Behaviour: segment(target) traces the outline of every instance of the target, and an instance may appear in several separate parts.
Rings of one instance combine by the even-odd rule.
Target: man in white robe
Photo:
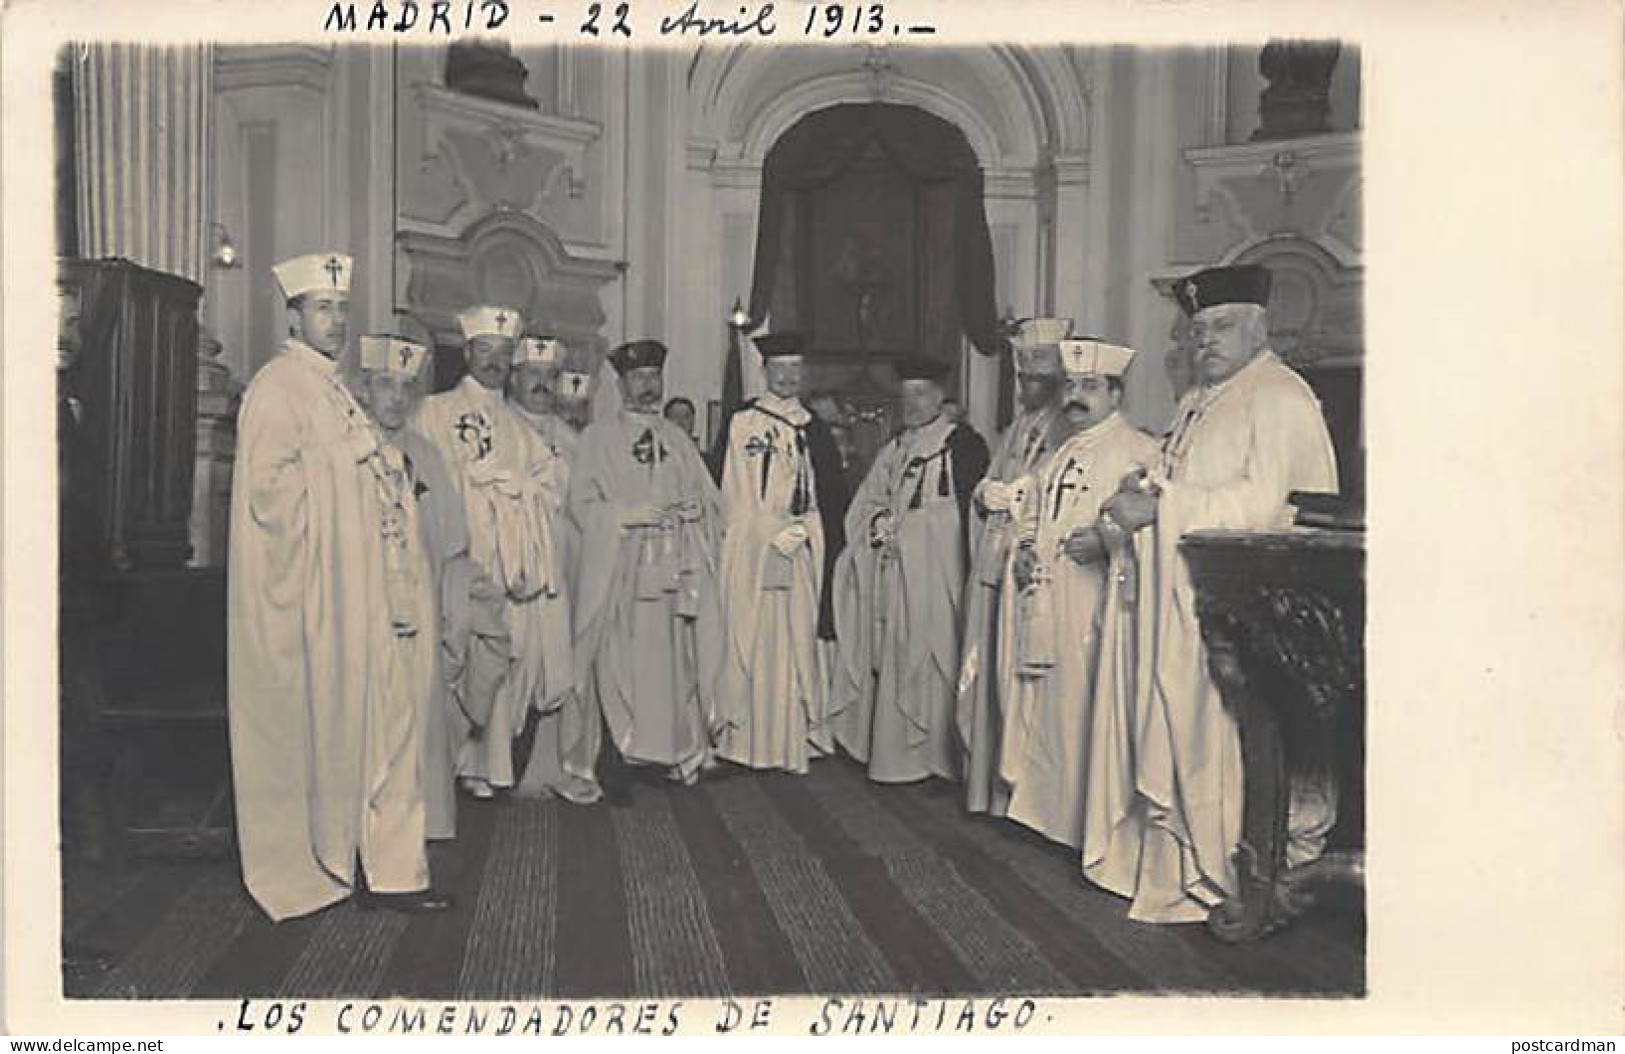
[[[466,726],[459,757],[459,774],[470,793],[481,798],[514,785],[513,741],[523,730],[530,708],[558,722],[560,768],[557,783],[545,788],[571,801],[590,804],[600,793],[590,767],[596,730],[570,698],[574,677],[566,578],[552,524],[566,480],[564,462],[513,411],[504,396],[514,348],[524,322],[518,312],[501,306],[478,305],[458,316],[467,343],[468,373],[453,389],[424,400],[414,426],[436,446],[446,461],[463,497],[473,561],[507,592],[512,659],[507,677],[483,728]]]
[[[574,582],[576,668],[580,695],[598,709],[608,733],[599,776],[610,804],[623,805],[632,775],[647,770],[690,784],[713,762],[712,739],[718,724],[712,695],[723,646],[715,561],[721,528],[719,493],[694,444],[660,414],[666,348],[656,340],[639,340],[615,348],[609,356],[620,382],[621,408],[594,420],[581,435],[566,504],[581,547]]]
[[[1112,719],[1120,734],[1095,741],[1120,755],[1115,771],[1132,770],[1132,786],[1091,781],[1090,834],[1083,858],[1084,874],[1097,884],[1131,899],[1130,918],[1152,922],[1201,921],[1216,904],[1238,892],[1233,856],[1240,840],[1243,812],[1242,767],[1237,729],[1209,675],[1189,572],[1177,544],[1186,533],[1202,529],[1273,529],[1291,524],[1291,492],[1334,492],[1338,486],[1334,450],[1317,400],[1307,384],[1269,349],[1266,310],[1271,275],[1261,266],[1240,266],[1201,271],[1175,288],[1194,328],[1198,385],[1182,397],[1174,426],[1149,474],[1126,480],[1105,511],[1111,528],[1132,534],[1139,596],[1131,648],[1115,650],[1101,672],[1126,688],[1100,698],[1131,698],[1134,706]],[[1293,786],[1288,828],[1288,864],[1304,863],[1320,854],[1335,809],[1328,784]]]
[[[867,764],[871,780],[890,783],[960,777],[961,757],[955,718],[956,683],[960,666],[961,599],[968,568],[967,523],[970,497],[990,461],[985,441],[970,427],[942,416],[944,365],[923,357],[911,357],[900,364],[904,431],[882,448],[849,506],[845,525],[848,544],[835,569],[837,660],[830,720],[838,742],[854,759]]]
[[[507,398],[510,408],[544,440],[567,469],[579,439],[579,432],[559,413],[562,400],[560,392],[568,350],[560,339],[544,336],[525,336],[518,341],[507,388]]]
[[[228,706],[239,851],[247,890],[274,921],[307,914],[353,894],[372,892],[359,900],[411,911],[444,910],[451,901],[429,889],[420,715],[407,666],[391,660],[399,638],[433,631],[414,591],[400,587],[411,562],[403,480],[383,455],[380,436],[339,375],[335,361],[347,342],[351,258],[332,253],[289,260],[273,269],[287,303],[290,338],[249,384],[240,413],[233,483],[228,599]]]
[[[1099,511],[1125,476],[1150,464],[1158,446],[1119,414],[1123,378],[1134,354],[1131,350],[1095,340],[1062,340],[1059,349],[1066,376],[1056,425],[1060,442],[1040,472],[1016,483],[1012,502],[1017,542],[1007,566],[1006,601],[999,612],[996,678],[1005,716],[997,776],[1007,804],[1004,814],[1055,841],[1076,848],[1083,844],[1086,789],[1094,774],[1089,764],[1103,608],[1114,555],[1098,532]]]
[[[563,505],[579,436],[557,412],[557,390],[568,350],[560,340],[545,336],[526,336],[519,339],[507,388],[508,406],[548,448],[557,466],[557,485],[549,489],[547,515],[553,538],[560,579],[568,585],[580,545]],[[601,746],[601,722],[594,708],[576,691],[573,681],[553,708],[538,710],[528,763],[514,793],[523,798],[545,798],[570,787],[578,775],[594,773]],[[596,801],[602,792],[597,788],[586,794],[562,795],[579,803]],[[563,590],[567,603],[570,589]]]
[[[405,474],[411,497],[408,507],[423,573],[417,577],[422,609],[433,613],[425,622],[425,632],[396,639],[398,657],[413,669],[412,684],[421,687],[420,710],[423,726],[424,760],[422,774],[427,812],[427,837],[434,841],[455,836],[455,777],[457,754],[454,729],[461,728],[471,711],[482,726],[497,685],[505,677],[509,649],[505,595],[470,559],[463,501],[436,447],[406,425],[418,398],[420,373],[430,354],[424,346],[387,335],[362,336],[360,399],[385,438],[385,454],[393,468]]]
[[[971,575],[966,585],[964,651],[958,683],[957,725],[965,756],[966,807],[971,811],[1003,815],[1007,802],[1007,792],[997,777],[1004,704],[998,693],[998,631],[1000,606],[1011,543],[1011,494],[1017,482],[1030,476],[1053,449],[1050,432],[1057,418],[1061,381],[1058,342],[1070,333],[1071,319],[1027,319],[1012,339],[1021,411],[1008,427],[985,476],[973,495],[973,506],[981,522],[972,530]]]
[[[592,375],[576,370],[565,369],[559,373],[553,400],[555,412],[562,422],[568,426],[578,441],[581,433],[590,422],[593,397]]]
[[[838,451],[827,427],[800,402],[804,362],[799,335],[781,332],[758,337],[768,391],[731,415],[720,438],[724,533],[720,562],[720,585],[727,642],[714,695],[723,726],[717,744],[718,757],[746,766],[806,773],[810,758],[829,754],[834,747],[827,723],[828,685],[820,660],[818,631],[827,556],[822,503],[838,469]]]

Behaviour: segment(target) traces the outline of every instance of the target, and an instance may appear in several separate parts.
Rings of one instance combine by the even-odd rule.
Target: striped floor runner
[[[687,788],[637,785],[627,809],[531,801],[461,802],[459,838],[431,854],[436,883],[459,898],[456,910],[434,918],[359,912],[345,903],[309,918],[272,926],[247,899],[233,863],[148,864],[118,874],[69,869],[64,884],[64,937],[109,952],[115,965],[106,973],[64,977],[68,996],[95,998],[260,997],[474,999],[703,996],[791,993],[1083,994],[1131,991],[1359,995],[1365,987],[1363,922],[1357,909],[1317,913],[1277,936],[1243,948],[1219,945],[1199,926],[1154,927],[1127,922],[1123,902],[1083,883],[1075,856],[1007,822],[965,815],[955,789],[940,785],[875,786],[850,762],[834,758],[815,764],[809,777],[748,773]]]

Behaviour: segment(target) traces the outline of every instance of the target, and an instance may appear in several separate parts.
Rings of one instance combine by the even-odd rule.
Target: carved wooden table
[[[1191,573],[1210,671],[1239,729],[1245,780],[1243,835],[1236,854],[1238,895],[1214,908],[1208,920],[1210,931],[1224,941],[1251,941],[1281,927],[1312,903],[1314,886],[1323,881],[1361,882],[1363,874],[1364,672],[1364,537],[1357,531],[1292,528],[1274,532],[1200,531],[1180,542]],[[1289,790],[1294,777],[1331,773],[1337,787],[1338,811],[1326,854],[1317,862],[1288,870],[1285,859]]]

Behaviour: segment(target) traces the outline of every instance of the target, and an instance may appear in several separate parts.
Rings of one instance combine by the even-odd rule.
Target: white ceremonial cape
[[[1076,529],[1090,529],[1125,474],[1150,465],[1158,444],[1115,413],[1107,419],[1064,440],[1034,480],[1028,498],[1018,510],[1017,536],[1032,541],[1039,568],[1033,585],[1018,593],[1012,574],[1013,561],[1006,560],[1005,602],[999,611],[996,677],[1005,715],[996,777],[1006,803],[1004,814],[1055,841],[1077,848],[1083,844],[1086,785],[1092,777],[1088,762],[1106,581],[1113,570],[1106,561],[1079,565],[1062,551],[1062,543]]]
[[[462,494],[470,541],[470,554],[476,565],[507,590],[512,659],[507,680],[499,692],[481,735],[465,725],[458,775],[482,779],[495,788],[513,786],[512,741],[523,729],[529,708],[551,713],[565,704],[574,676],[566,582],[551,523],[566,481],[564,463],[515,415],[503,397],[467,375],[452,389],[423,401],[413,426],[439,449]],[[591,734],[577,712],[573,730],[576,741],[563,749],[587,764],[574,764],[562,794],[596,797],[586,737]]]
[[[732,416],[728,422],[721,490],[725,530],[719,563],[722,610],[727,642],[714,695],[722,726],[717,749],[719,757],[755,768],[777,768],[805,774],[810,756],[829,754],[833,745],[827,725],[827,684],[819,659],[817,632],[825,544],[810,453],[804,429],[811,416],[798,400],[782,400],[768,393]],[[786,556],[773,541],[795,525],[806,537]],[[791,512],[800,486],[800,513]]]
[[[450,686],[462,662],[453,657],[447,627],[459,618],[450,609],[472,603],[466,589],[459,591],[453,583],[457,576],[448,569],[458,561],[468,561],[468,537],[461,497],[437,449],[419,434],[405,428],[386,435],[386,440],[401,452],[412,487],[426,590],[423,602],[434,614],[424,624],[436,630],[397,640],[415,667],[415,682],[424,685],[420,704],[424,752],[422,779],[427,812],[427,837],[434,841],[455,836],[455,774],[457,753],[455,707]]]
[[[251,381],[240,412],[233,482],[228,584],[228,706],[239,851],[247,890],[274,921],[309,913],[350,895],[358,858],[371,888],[385,893],[417,890],[428,886],[417,694],[398,690],[410,673],[391,659],[395,635],[386,585],[377,433],[339,379],[333,361],[292,339]],[[428,613],[418,611],[419,632]]]
[[[992,509],[972,531],[971,570],[966,586],[962,660],[957,689],[956,723],[965,761],[966,805],[970,811],[1003,815],[1008,798],[997,777],[1004,706],[997,689],[999,611],[1011,541],[1011,517],[1008,510]],[[1050,430],[1057,414],[1053,405],[1019,414],[1007,429],[989,467],[986,480],[1007,485],[1030,475],[1050,456]]]
[[[580,435],[566,506],[580,545],[574,580],[577,692],[601,713],[619,751],[628,761],[665,767],[681,780],[690,781],[711,761],[711,736],[717,721],[711,692],[723,650],[715,564],[721,498],[692,441],[659,415],[616,410],[596,420]],[[662,527],[626,526],[628,514],[645,505],[671,511]]]
[[[1243,814],[1242,767],[1237,729],[1209,675],[1189,574],[1177,546],[1184,534],[1199,529],[1272,529],[1291,524],[1288,496],[1293,491],[1331,492],[1337,489],[1335,455],[1317,399],[1302,379],[1267,349],[1224,383],[1192,389],[1180,402],[1175,429],[1165,441],[1153,475],[1162,487],[1157,523],[1135,536],[1138,595],[1132,627],[1115,596],[1107,599],[1108,622],[1097,698],[1113,707],[1097,706],[1083,864],[1085,876],[1107,889],[1132,899],[1129,918],[1150,922],[1198,921],[1237,889],[1232,857],[1240,838]],[[1330,820],[1323,808],[1318,816],[1296,816],[1293,827],[1324,831]]]
[[[601,724],[596,708],[577,691],[573,682],[556,708],[544,712],[538,717],[529,758],[515,793],[522,797],[545,797],[556,794],[582,805],[601,798],[594,771],[602,743]],[[564,507],[572,467],[579,439],[573,428],[555,413],[536,414],[509,400],[508,407],[546,445],[558,467],[559,484],[548,492],[555,500],[548,512],[559,572],[566,596],[574,595],[570,584],[579,555],[580,541]],[[571,666],[574,670],[574,648],[571,642]]]
[[[955,690],[960,658],[961,603],[966,567],[963,509],[955,488],[954,424],[941,416],[921,427],[905,431],[882,448],[850,504],[845,524],[848,543],[837,564],[834,581],[838,660],[831,700],[831,726],[839,743],[852,757],[868,765],[870,777],[879,782],[910,782],[933,776],[958,779],[961,760],[955,725]],[[871,524],[882,511],[890,511],[897,532],[894,546],[874,549],[869,543]],[[974,442],[960,449],[980,455],[971,483],[985,470],[988,454],[980,438],[969,432]]]
[[[569,423],[555,413],[536,413],[528,410],[517,402],[510,400],[507,405],[521,420],[532,428],[550,448],[554,455],[568,463],[572,461],[579,442],[579,435]]]

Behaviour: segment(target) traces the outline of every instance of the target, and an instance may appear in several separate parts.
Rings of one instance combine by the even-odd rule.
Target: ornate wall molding
[[[412,177],[402,204],[403,217],[448,232],[464,229],[494,209],[526,212],[539,219],[546,201],[559,196],[577,199],[585,193],[586,152],[603,134],[598,122],[542,113],[457,93],[429,83],[414,86],[411,97],[421,128],[422,153]]]
[[[1051,163],[1057,185],[1062,186],[1085,186],[1091,181],[1091,161],[1087,155],[1057,155]]]
[[[606,318],[600,298],[602,288],[618,276],[616,265],[572,255],[550,227],[523,213],[505,210],[489,214],[455,238],[427,232],[403,231],[397,237],[406,267],[405,310],[425,327],[437,345],[460,348],[462,341],[456,315],[470,303],[499,303],[518,308],[537,329],[558,336],[594,370],[606,346],[601,331]]]
[[[988,172],[1032,170],[1054,155],[1086,155],[1089,145],[1091,93],[1088,75],[1070,49],[1002,46],[955,53],[952,58],[969,74],[945,79],[917,66],[925,53],[890,47],[795,49],[799,53],[819,56],[809,73],[763,98],[761,85],[782,74],[787,49],[738,45],[699,49],[687,75],[694,107],[691,140],[716,144],[721,158],[746,165],[759,163],[778,136],[805,113],[841,103],[881,101],[918,106],[961,127]]]
[[[846,102],[883,102],[914,106],[952,122],[964,132],[985,171],[1021,167],[1021,161],[1032,159],[1010,157],[1000,142],[997,131],[986,116],[967,105],[963,99],[943,87],[899,75],[892,75],[883,94],[878,97],[871,91],[871,76],[862,70],[833,73],[805,82],[780,95],[751,116],[741,138],[741,159],[759,166],[769,149],[791,126],[811,112]]]
[[[1296,367],[1342,367],[1359,365],[1363,351],[1363,265],[1361,227],[1361,138],[1356,132],[1191,149],[1183,153],[1193,177],[1194,195],[1176,225],[1174,261],[1189,263],[1151,280],[1173,306],[1172,283],[1200,266],[1236,263],[1259,263],[1270,267],[1275,279],[1270,305],[1271,340],[1275,350]]]
[[[1029,112],[1036,119],[1041,151],[1059,155],[1087,155],[1090,139],[1090,110],[1092,103],[1092,88],[1087,68],[1075,60],[1078,54],[1070,49],[996,46],[989,50],[1005,65]]]
[[[326,93],[331,85],[333,57],[331,47],[290,44],[280,45],[229,45],[218,48],[214,75],[217,88],[225,92],[260,87],[292,87],[318,94]]]
[[[1358,228],[1358,199],[1361,180],[1361,145],[1359,135],[1351,133],[1185,150],[1184,157],[1194,176],[1194,211],[1182,219],[1176,230],[1176,259],[1204,262],[1234,257],[1248,244],[1283,235],[1300,236],[1321,246],[1343,267],[1356,268],[1362,265]]]

